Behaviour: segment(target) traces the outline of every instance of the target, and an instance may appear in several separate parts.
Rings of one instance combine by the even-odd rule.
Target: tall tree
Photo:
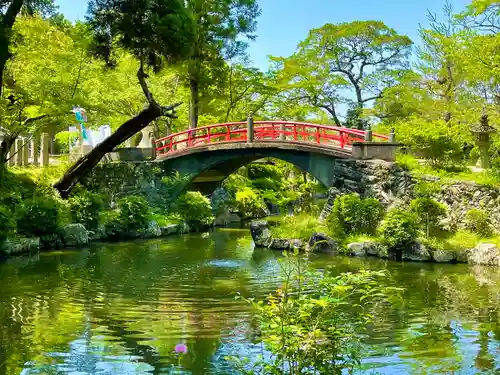
[[[381,96],[385,88],[393,86],[409,67],[409,56],[411,52],[412,41],[406,36],[400,35],[380,21],[355,21],[350,23],[332,24],[327,24],[320,28],[311,30],[308,37],[300,43],[297,55],[307,62],[309,69],[318,72],[327,71],[332,81],[334,76],[339,80],[344,80],[353,90],[354,101],[348,97],[342,101],[353,101],[358,113],[369,103]]]
[[[213,72],[214,68],[223,67],[223,59],[229,57],[243,53],[245,44],[241,39],[242,35],[250,40],[255,38],[254,32],[256,28],[256,19],[260,13],[256,0],[186,0],[185,4],[192,18],[194,34],[194,41],[190,50],[187,70],[189,86],[191,95],[190,100],[190,118],[189,125],[191,129],[197,127],[199,114],[200,100],[200,92],[214,74],[207,74],[208,70]]]
[[[94,167],[106,153],[111,151],[119,144],[126,140],[159,117],[175,117],[175,109],[180,103],[164,106],[159,104],[154,97],[148,86],[147,79],[147,66],[155,72],[159,72],[166,62],[171,62],[186,58],[189,54],[189,47],[192,42],[192,24],[187,13],[182,0],[91,0],[89,4],[88,20],[95,37],[94,49],[95,53],[104,58],[108,65],[112,66],[116,64],[116,47],[120,47],[129,52],[138,60],[137,78],[147,102],[147,107],[136,116],[127,121],[112,134],[90,152],[77,161],[54,186],[63,196],[67,196],[76,183]]]

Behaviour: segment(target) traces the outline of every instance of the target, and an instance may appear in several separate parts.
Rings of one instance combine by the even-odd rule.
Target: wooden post
[[[42,166],[44,167],[49,165],[49,155],[50,137],[48,133],[42,133],[41,138],[41,158]]]
[[[27,167],[29,164],[29,145],[28,140],[29,139],[25,138],[23,140],[23,147],[21,151],[22,155],[22,162],[23,166]]]
[[[34,166],[39,166],[39,162],[40,154],[39,144],[37,143],[36,139],[33,139],[32,142],[32,162]]]
[[[247,142],[252,143],[254,142],[254,121],[252,116],[249,116],[247,120]]]
[[[18,137],[15,142],[16,156],[16,164],[19,168],[20,167],[23,165],[23,149],[22,151],[24,139],[22,137]]]

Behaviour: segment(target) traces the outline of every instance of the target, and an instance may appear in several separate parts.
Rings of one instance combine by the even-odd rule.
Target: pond
[[[261,352],[260,346],[252,344],[256,330],[250,307],[243,301],[234,299],[237,292],[247,296],[263,297],[280,285],[280,269],[276,259],[281,255],[262,249],[254,250],[248,229],[220,229],[213,232],[161,239],[112,244],[100,244],[84,250],[43,253],[34,258],[14,258],[0,264],[0,374],[236,374],[226,356],[254,357]],[[391,282],[404,288],[404,304],[376,313],[376,323],[369,327],[366,339],[367,357],[363,364],[366,374],[498,374],[500,370],[500,271],[494,268],[414,263],[401,263],[381,260],[318,256],[312,258],[312,266],[318,268],[332,266],[335,272],[362,269],[388,269]],[[180,343],[187,344],[188,352],[181,362],[182,371],[175,370],[178,362],[173,348]]]

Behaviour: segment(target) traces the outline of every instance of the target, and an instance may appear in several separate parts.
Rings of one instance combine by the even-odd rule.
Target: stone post
[[[253,117],[251,116],[249,116],[247,120],[247,142],[249,143],[253,143],[254,141],[254,124]]]
[[[392,128],[389,135],[389,139],[388,142],[391,143],[396,143],[395,129],[393,128]]]
[[[156,154],[156,149],[157,145],[155,144],[155,140],[152,136],[151,141],[151,146],[150,144],[151,150],[151,159],[154,160],[155,160],[157,155]]]
[[[373,136],[371,128],[366,131],[365,136],[364,138],[366,142],[371,142],[373,140]]]
[[[22,155],[22,163],[25,167],[29,165],[29,145],[28,140],[29,139],[25,138],[23,140],[23,147],[21,151]]]
[[[286,137],[284,131],[285,133],[286,127],[284,123],[283,123],[281,124],[280,125],[280,141],[286,141]]]
[[[22,151],[24,140],[22,137],[18,137],[15,142],[16,156],[16,165],[20,167],[23,165],[23,149]]]
[[[480,157],[480,168],[487,169],[491,168],[491,161],[489,151],[491,144],[490,134],[497,132],[493,127],[489,125],[488,114],[484,113],[481,118],[479,126],[475,126],[472,131],[476,138],[476,143],[479,149]]]
[[[44,167],[49,165],[49,155],[50,137],[48,133],[42,133],[41,138],[41,163],[43,167]]]
[[[39,145],[36,140],[37,139],[33,139],[32,142],[32,162],[34,166],[39,166],[39,162],[40,154]]]
[[[153,130],[151,126],[147,126],[141,130],[142,136],[141,142],[139,143],[138,147],[141,148],[150,148],[153,138],[152,133],[153,135]]]

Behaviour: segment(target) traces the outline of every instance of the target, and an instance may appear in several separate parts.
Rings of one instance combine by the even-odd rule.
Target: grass
[[[14,175],[22,177],[28,178],[33,181],[38,182],[49,184],[52,184],[58,181],[60,177],[62,177],[69,167],[69,164],[62,163],[62,164],[44,167],[36,167],[32,166],[26,167],[9,167],[8,171]]]
[[[313,232],[318,232],[329,233],[328,229],[326,225],[322,224],[318,221],[317,217],[306,214],[302,214],[298,215],[281,217],[278,221],[278,225],[270,227],[273,237],[282,238],[308,240]]]
[[[495,246],[500,246],[500,237],[498,235],[486,238],[472,232],[464,230],[459,230],[451,235],[450,237],[436,238],[423,239],[422,241],[432,248],[444,250],[463,250],[470,249],[474,248],[481,243],[489,243],[497,245]]]
[[[403,154],[398,154],[396,158],[397,164],[407,170],[412,172],[416,176],[422,176],[429,175],[439,177],[442,183],[458,181],[463,181],[474,182],[481,185],[498,187],[500,184],[500,178],[490,171],[486,171],[474,172],[468,169],[456,170],[437,169],[425,164],[420,160],[411,155]]]

